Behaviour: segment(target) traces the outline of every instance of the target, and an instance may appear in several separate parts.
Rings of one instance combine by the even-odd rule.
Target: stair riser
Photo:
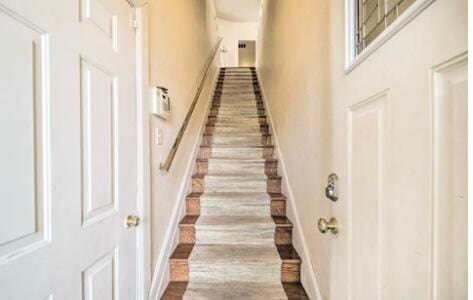
[[[192,267],[189,267],[189,260],[181,261],[170,261],[170,280],[173,281],[186,282],[190,280],[189,272]],[[287,283],[300,282],[301,263],[293,262],[287,262],[283,261],[280,270],[281,282]],[[221,278],[226,278],[225,276]]]
[[[253,159],[253,158],[257,159],[261,158],[266,159],[272,159],[274,150],[273,147],[267,147],[260,149],[245,149],[248,151],[242,152],[239,148],[235,149],[213,149],[210,147],[205,146],[201,147],[198,155],[198,159],[221,158],[246,158]]]
[[[250,82],[246,83],[237,83],[221,82],[223,83],[218,83],[216,86],[216,90],[219,91],[223,89],[241,89],[246,90],[244,89],[252,90],[256,90],[260,91],[260,87],[258,84]]]
[[[274,216],[286,216],[286,201],[282,200],[272,200],[271,203],[271,215]]]
[[[235,95],[224,95],[218,94],[220,95],[214,95],[213,100],[214,101],[230,102],[241,101],[262,101],[262,96],[259,94],[255,94]]]
[[[208,135],[204,135],[202,145],[207,146],[211,146],[212,144],[225,145],[229,145],[244,146],[242,145],[250,146],[271,145],[271,135],[261,135],[260,137],[256,136],[239,136],[235,134],[235,136]]]
[[[214,100],[221,99],[232,99],[230,100],[239,99],[256,99],[260,100],[262,99],[261,94],[260,94],[256,92],[239,92],[227,91],[225,92],[216,92],[214,95]]]
[[[223,83],[225,83],[237,81],[250,81],[256,84],[258,83],[257,77],[252,75],[253,74],[243,74],[239,75],[235,74],[236,75],[231,75],[219,76],[218,78],[218,82]]]
[[[264,105],[261,101],[235,102],[236,103],[230,102],[225,102],[223,103],[219,101],[213,101],[212,106],[213,109],[224,108],[230,109],[231,108],[239,108],[248,107],[260,109],[264,109]]]
[[[277,245],[288,245],[292,243],[292,227],[276,227],[272,241]],[[196,244],[196,234],[194,226],[179,226],[179,243],[188,244]],[[261,244],[261,239],[256,241],[256,244]]]
[[[172,261],[171,259],[170,264],[170,280],[173,281],[185,282],[189,281],[189,269],[188,260],[182,261]]]
[[[228,173],[235,173],[233,172],[242,173],[260,173],[260,167],[258,164],[255,168],[254,164],[247,164],[243,163],[239,164],[234,164],[228,163],[230,164],[223,164],[222,168],[228,171]],[[269,175],[277,175],[277,165],[278,161],[274,160],[269,161],[264,161],[264,174]],[[197,174],[208,174],[209,170],[209,164],[208,160],[201,160],[196,162]],[[253,167],[254,170],[250,169]]]
[[[207,123],[209,125],[214,125],[217,123],[225,124],[226,123],[231,125],[234,124],[241,124],[241,122],[237,122],[235,121],[233,122],[232,123],[230,118],[219,118],[216,116],[209,116]],[[252,118],[255,119],[251,122],[247,122],[246,124],[251,124],[249,123],[256,124],[266,125],[268,124],[266,121],[266,116],[260,116],[256,118]]]
[[[287,283],[293,283],[300,282],[301,263],[299,262],[285,262],[283,261],[281,268],[281,278],[282,282]]]
[[[201,211],[200,200],[199,198],[187,198],[186,201],[186,214],[189,215],[201,215]],[[271,215],[274,216],[285,216],[286,214],[286,201],[282,200],[271,200],[270,207]],[[241,215],[247,215],[242,212]],[[235,214],[240,214],[237,212],[235,212]]]
[[[233,263],[214,263],[210,265],[198,262],[189,261],[190,280],[197,282],[225,282],[232,281],[237,282],[241,281],[252,282],[281,282],[281,267],[277,264],[248,263],[242,262],[237,264]]]
[[[263,109],[258,109],[255,107],[230,107],[232,108],[225,107],[221,107],[219,108],[213,108],[210,110],[210,114],[213,115],[261,115],[261,116],[265,115],[265,110]]]
[[[208,123],[210,125],[217,125],[215,124],[222,125],[239,125],[243,124],[248,125],[267,125],[266,118],[266,116],[250,117],[241,116],[241,117],[230,116],[226,117],[221,116],[219,117],[213,116],[209,116]]]
[[[250,92],[256,91],[260,91],[260,89],[259,85],[253,83],[241,84],[243,83],[234,84],[224,83],[220,83],[216,85],[216,87],[215,91],[217,92],[221,92],[227,90],[231,90],[239,92],[242,91],[252,91]]]
[[[245,200],[215,200],[202,199],[200,205],[200,211],[202,215],[211,216],[229,216],[227,215],[236,216],[268,216],[270,209],[270,204],[268,201],[260,200],[249,199]]]
[[[262,134],[267,134],[269,133],[269,129],[268,125],[241,126],[240,127],[234,126],[224,126],[206,125],[206,127],[205,134],[224,133],[252,133],[259,132]]]
[[[264,181],[257,181],[243,180],[239,181],[231,180],[227,182],[208,182],[205,185],[205,179],[202,177],[194,177],[192,180],[192,192],[202,193],[205,191],[212,192],[210,191],[227,192],[237,192],[243,190],[247,192],[258,192],[279,193],[281,192],[281,178],[269,178]]]
[[[249,99],[251,100],[239,100],[220,102],[214,102],[211,107],[210,109],[221,109],[225,111],[226,110],[233,110],[237,111],[241,109],[251,109],[260,110],[264,109],[263,105],[262,104],[258,104],[258,100],[253,100]],[[209,111],[209,117],[214,116],[218,116],[214,113],[210,113]],[[261,114],[264,115],[266,114]]]
[[[265,175],[265,166],[264,162],[252,163],[240,163],[224,162],[220,161],[217,163],[211,160],[207,165],[207,170],[209,174],[239,174],[244,175],[248,174],[257,175]]]
[[[274,239],[274,228],[269,227],[263,228],[257,228],[248,226],[247,228],[235,229],[225,229],[208,226],[208,227],[196,229],[196,240],[198,244],[232,244],[236,245],[241,244],[251,244],[249,245],[268,244],[273,243]]]

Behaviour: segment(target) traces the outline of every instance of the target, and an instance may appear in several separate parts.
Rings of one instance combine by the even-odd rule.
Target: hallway
[[[299,299],[329,300],[468,299],[468,135],[468,77],[468,0],[0,0],[1,69],[0,140],[0,299],[16,300]]]

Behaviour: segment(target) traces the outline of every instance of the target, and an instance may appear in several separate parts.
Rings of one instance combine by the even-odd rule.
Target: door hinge
[[[132,9],[134,10],[131,13],[130,22],[130,26],[135,29],[138,29],[139,25],[136,12],[136,9]]]

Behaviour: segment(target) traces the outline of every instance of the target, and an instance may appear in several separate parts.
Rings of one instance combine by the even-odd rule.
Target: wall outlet
[[[158,145],[162,145],[163,143],[162,129],[161,128],[157,128],[156,131],[156,144]]]

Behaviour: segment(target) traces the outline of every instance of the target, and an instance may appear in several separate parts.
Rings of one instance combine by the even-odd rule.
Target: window
[[[417,0],[353,0],[357,2],[356,9],[357,15],[356,21],[357,25],[356,32],[356,54],[360,53],[382,32],[404,12],[409,6]]]
[[[346,48],[345,55],[345,73],[348,74],[387,41],[431,4],[436,0],[345,0],[345,23],[346,27],[345,44]]]
[[[356,16],[355,49],[357,55],[362,52],[365,48],[391,24],[408,8],[417,0],[354,0],[356,3],[355,7],[356,11]]]

